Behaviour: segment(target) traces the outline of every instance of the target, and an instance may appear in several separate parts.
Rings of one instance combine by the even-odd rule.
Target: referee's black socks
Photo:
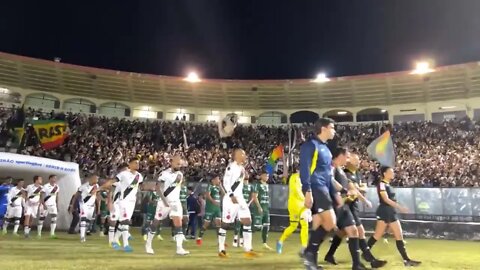
[[[377,241],[377,239],[375,239],[373,235],[369,238],[369,239],[367,244],[370,249],[374,246]]]
[[[323,241],[328,232],[321,226],[319,226],[316,230],[311,232],[311,234],[308,245],[305,251],[308,252],[310,252],[316,255],[317,254],[318,254],[319,247],[320,245]]]
[[[396,245],[398,250],[402,257],[404,261],[410,261],[410,260],[406,252],[405,245],[403,240],[396,240]]]
[[[348,243],[348,244],[352,259],[352,263],[353,267],[358,267],[360,264],[360,256],[359,239],[357,238],[349,238]]]
[[[334,256],[335,253],[341,243],[342,239],[337,235],[335,235],[332,240],[330,248],[327,254],[326,253],[326,257],[330,257]]]
[[[366,261],[371,262],[374,260],[375,260],[375,258],[371,252],[369,247],[368,247],[367,243],[365,239],[359,239],[359,245],[364,257]]]

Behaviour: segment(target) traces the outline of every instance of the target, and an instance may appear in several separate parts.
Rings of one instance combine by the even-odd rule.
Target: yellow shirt
[[[296,210],[300,211],[304,206],[305,197],[302,191],[302,186],[300,178],[299,173],[295,173],[290,176],[289,184],[289,188],[288,209],[291,210]]]

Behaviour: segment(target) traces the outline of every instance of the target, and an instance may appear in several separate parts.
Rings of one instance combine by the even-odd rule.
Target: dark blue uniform
[[[9,204],[8,199],[8,193],[10,189],[13,186],[9,185],[0,185],[0,220],[2,220],[6,213],[8,204]]]
[[[395,208],[387,204],[382,198],[380,194],[383,192],[386,192],[390,200],[395,201],[396,201],[396,195],[393,191],[393,190],[389,184],[389,183],[382,181],[380,181],[377,185],[377,193],[379,197],[379,205],[377,209],[376,214],[378,220],[381,220],[388,224],[394,222],[398,220],[397,213]]]
[[[313,199],[312,214],[320,213],[327,210],[332,209],[332,200],[331,198],[336,192],[335,188],[332,183],[332,155],[326,144],[317,138],[313,138],[301,145],[300,152],[300,177],[302,185],[302,190],[304,193],[311,190]]]

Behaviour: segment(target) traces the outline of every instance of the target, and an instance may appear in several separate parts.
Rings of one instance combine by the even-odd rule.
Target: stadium
[[[316,78],[261,80],[207,79],[192,71],[183,77],[156,75],[66,63],[60,59],[48,60],[0,51],[0,216],[3,233],[0,237],[0,269],[208,269],[310,269],[307,262],[315,229],[315,217],[326,212],[316,210],[317,198],[314,194],[311,216],[296,217],[308,225],[310,238],[304,253],[299,239],[303,233],[295,220],[294,235],[285,240],[282,233],[292,225],[291,201],[294,177],[298,177],[299,190],[318,168],[302,170],[306,146],[325,132],[326,126],[317,124],[330,118],[335,122],[334,136],[323,144],[329,147],[330,166],[346,169],[353,161],[337,166],[340,148],[359,159],[357,172],[361,185],[344,186],[335,174],[330,176],[341,185],[328,199],[334,204],[337,195],[343,202],[335,212],[339,218],[350,197],[354,196],[369,245],[366,249],[349,250],[356,237],[335,221],[334,229],[326,231],[318,256],[319,269],[350,269],[355,252],[362,253],[362,269],[376,268],[365,253],[371,253],[385,261],[383,269],[402,269],[407,266],[417,266],[421,269],[479,269],[480,211],[480,62],[436,66],[429,59],[418,59],[410,70],[362,75],[330,77],[321,72]],[[210,226],[204,225],[212,203],[225,206],[225,201],[236,196],[227,179],[242,159],[238,149],[245,150],[246,159],[240,167],[244,199],[232,204],[241,204],[237,219],[229,223],[230,214],[217,216]],[[390,201],[399,208],[392,223],[384,222],[386,232],[376,239],[379,220],[384,221],[378,211]],[[338,248],[335,257],[325,255],[342,229],[348,238]],[[178,217],[170,197],[178,189],[182,203]],[[243,223],[242,200],[246,201],[251,225]],[[123,189],[123,169],[135,176]],[[388,167],[396,174],[389,182],[381,182]],[[224,226],[214,224],[217,219],[229,224],[221,241]],[[404,257],[405,250],[422,264]],[[218,188],[218,199],[213,199],[212,186]],[[393,224],[400,224],[400,239]],[[121,198],[116,210],[117,187]],[[303,190],[304,194],[315,192],[314,182],[311,190]],[[381,194],[395,195],[387,201]],[[247,250],[247,236],[253,249]],[[384,138],[386,148],[378,148]],[[183,181],[177,183],[179,170]]]

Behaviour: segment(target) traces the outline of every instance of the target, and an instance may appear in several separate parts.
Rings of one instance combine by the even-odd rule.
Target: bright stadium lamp
[[[196,83],[201,81],[198,75],[194,72],[190,72],[186,78],[183,79],[186,81],[192,83]]]
[[[325,73],[319,73],[314,80],[311,80],[311,82],[320,83],[326,82],[330,81],[329,77],[328,79]]]
[[[420,75],[429,73],[434,71],[435,70],[430,67],[430,63],[425,61],[421,61],[423,62],[418,62],[416,63],[416,67],[411,73],[411,74],[415,74]]]
[[[338,111],[337,114],[340,115],[345,115],[348,113],[345,111]]]

